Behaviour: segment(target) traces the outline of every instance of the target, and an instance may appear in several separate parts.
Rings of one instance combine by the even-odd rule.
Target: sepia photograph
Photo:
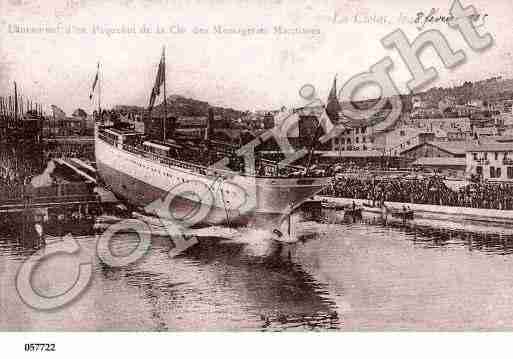
[[[130,332],[274,332],[432,332],[511,331],[513,327],[513,142],[513,3],[509,0],[431,0],[427,1],[325,0],[0,0],[0,329],[1,333]],[[24,341],[16,352],[58,352],[60,340],[46,341]]]

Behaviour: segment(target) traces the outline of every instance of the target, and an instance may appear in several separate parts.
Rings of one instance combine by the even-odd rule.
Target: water
[[[177,257],[169,259],[169,239],[159,236],[153,237],[151,249],[143,259],[126,267],[112,268],[102,263],[96,254],[96,239],[91,235],[76,238],[82,249],[78,257],[59,256],[41,265],[33,277],[33,284],[42,294],[55,295],[71,284],[77,275],[77,259],[93,261],[93,277],[89,287],[76,301],[60,309],[46,312],[28,308],[15,292],[15,276],[20,266],[35,250],[19,244],[14,238],[0,240],[0,330],[9,330],[169,331],[178,330],[430,330],[513,329],[513,255],[513,236],[509,228],[492,227],[481,233],[452,229],[446,224],[439,226],[384,226],[376,224],[352,223],[332,224],[308,223],[310,234],[293,247],[284,247],[264,238],[262,232],[244,229],[241,236],[235,237],[224,228],[212,228],[198,244]],[[137,244],[136,235],[122,234],[112,242],[112,251],[120,255],[127,255]]]

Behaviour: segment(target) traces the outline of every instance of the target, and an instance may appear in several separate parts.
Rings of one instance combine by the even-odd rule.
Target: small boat
[[[380,208],[380,207],[376,205],[371,205],[373,204],[364,202],[363,205],[363,207],[372,208]]]
[[[344,205],[334,202],[322,201],[321,203],[321,207],[326,209],[343,210],[346,208]]]
[[[345,216],[350,216],[354,218],[362,218],[362,207],[346,207],[344,213]]]
[[[397,218],[399,218],[403,220],[413,220],[414,218],[414,211],[410,209],[411,210],[392,210],[391,212],[391,216]]]

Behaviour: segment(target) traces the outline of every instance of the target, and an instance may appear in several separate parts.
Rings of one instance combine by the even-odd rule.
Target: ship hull
[[[114,146],[97,137],[95,137],[95,151],[98,174],[109,190],[130,204],[148,213],[168,219],[175,219],[188,225],[225,224],[232,226],[244,225],[269,228],[276,227],[296,208],[307,199],[319,192],[327,183],[327,178],[264,178],[244,176],[236,174],[227,177],[225,172],[222,180],[220,172],[198,173],[159,162]],[[188,193],[184,194],[176,190],[191,182],[199,184],[199,189],[195,196]]]

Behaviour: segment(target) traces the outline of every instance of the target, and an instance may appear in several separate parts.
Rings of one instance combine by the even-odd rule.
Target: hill
[[[218,106],[211,106],[208,102],[197,100],[179,95],[172,95],[167,98],[167,112],[177,117],[203,116],[207,116],[209,108],[213,108],[215,114],[225,119],[237,119],[243,116],[244,112],[230,108],[226,108]],[[163,114],[164,110],[164,104],[162,103],[154,107],[153,112],[156,114]]]

